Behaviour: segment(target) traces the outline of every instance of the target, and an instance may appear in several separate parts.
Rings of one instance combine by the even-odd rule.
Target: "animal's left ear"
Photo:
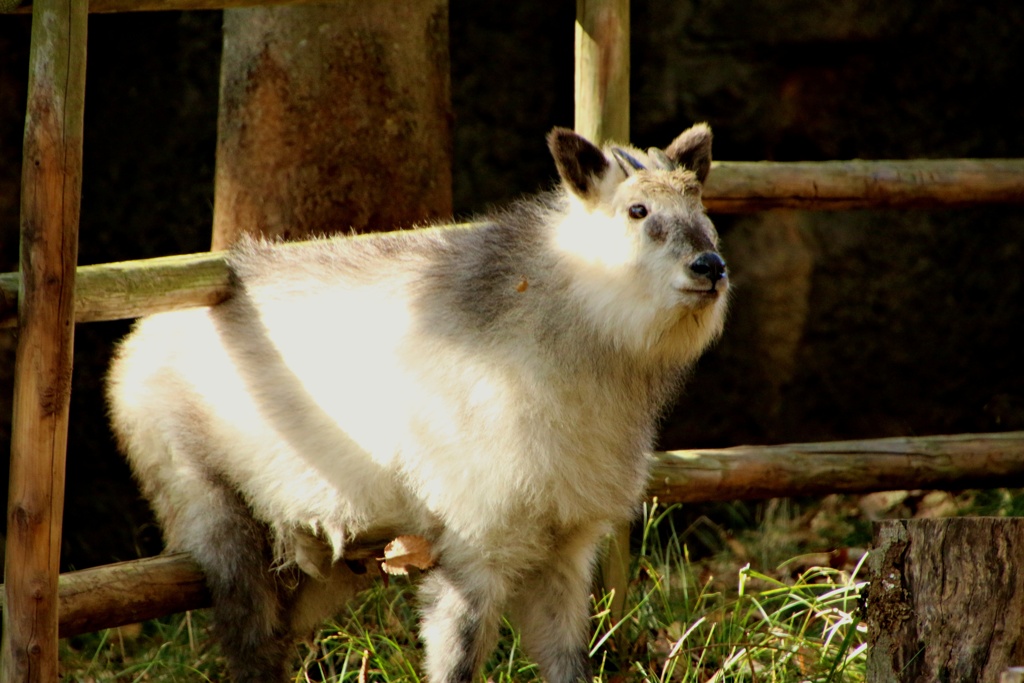
[[[568,189],[584,199],[595,197],[598,190],[598,185],[611,165],[602,151],[586,139],[569,129],[556,127],[549,134],[547,138],[548,145],[555,162],[560,177]]]
[[[705,123],[698,123],[680,134],[668,147],[665,152],[668,157],[682,167],[693,171],[696,175],[699,182],[703,185],[709,173],[712,159],[711,155],[712,133],[710,127]]]

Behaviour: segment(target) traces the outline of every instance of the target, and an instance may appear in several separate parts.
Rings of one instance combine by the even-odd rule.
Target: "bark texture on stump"
[[[225,10],[217,157],[213,249],[227,247],[243,232],[286,238],[341,231],[386,230],[451,215],[451,119],[447,0],[345,0],[321,6],[264,7]]]
[[[1024,663],[1024,571],[1020,571],[1024,550],[1024,519],[985,518],[886,521],[876,525],[871,584],[868,593],[869,653],[867,679],[873,683],[899,682],[996,683],[1007,668]]]

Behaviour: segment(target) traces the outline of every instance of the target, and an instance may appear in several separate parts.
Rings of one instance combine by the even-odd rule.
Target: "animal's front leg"
[[[514,618],[520,630],[525,649],[538,665],[547,683],[576,683],[592,679],[588,644],[589,640],[590,596],[594,560],[600,536],[595,528],[568,537],[555,548],[544,565],[531,572],[511,601]]]
[[[426,671],[430,683],[468,683],[472,680],[495,645],[505,591],[503,578],[484,570],[454,570],[448,567],[438,567],[430,572],[420,589],[423,615],[421,633],[426,645]]]

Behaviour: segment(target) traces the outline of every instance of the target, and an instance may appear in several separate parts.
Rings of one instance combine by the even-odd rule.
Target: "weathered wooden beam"
[[[630,138],[630,0],[577,0],[575,32],[575,131],[597,144],[613,141],[628,142]],[[613,619],[619,620],[624,612],[625,596],[629,579],[629,525],[623,524],[613,531],[601,560],[600,575],[605,590],[612,593],[611,612]]]
[[[60,614],[59,634],[61,638],[156,618],[193,609],[198,609],[210,606],[210,598],[202,571],[189,554],[175,553],[97,567],[61,575],[59,584]]]
[[[87,20],[84,3],[61,0],[38,0],[32,22],[27,105],[22,168],[19,330],[15,369],[5,567],[5,608],[3,615],[2,680],[6,683],[55,681],[58,677],[58,604],[57,591],[74,331],[74,295],[81,191]]]
[[[122,562],[61,574],[59,584],[59,634],[61,638],[142,621],[194,609],[208,608],[212,602],[201,569],[189,555],[184,553],[168,553],[154,557]],[[349,544],[344,558],[351,562],[371,563],[377,558],[382,558],[387,540],[377,535]]]
[[[215,10],[244,7],[259,6],[317,4],[323,4],[326,0],[88,0],[88,13],[115,13],[141,11],[172,11]],[[33,2],[29,0],[0,0],[0,14],[5,13],[27,14],[33,12]]]
[[[60,621],[59,633],[62,638],[156,618],[189,610],[210,607],[211,600],[201,568],[187,553],[167,553],[158,556],[116,563],[62,574],[59,581]],[[347,545],[345,556],[346,561],[372,564],[384,555],[384,548],[389,539],[375,534],[372,538],[360,539]]]
[[[941,159],[933,160],[843,161],[811,162],[715,162],[704,192],[704,201],[710,213],[739,213],[781,208],[820,211],[859,209],[947,208],[996,203],[1024,203],[1024,159]]]
[[[664,503],[713,501],[865,492],[910,488],[961,488],[1024,485],[1024,432],[884,439],[813,444],[797,444],[656,453],[648,495]],[[209,598],[202,585],[201,571],[187,555],[173,554],[94,568],[60,576],[60,617],[62,637],[145,619],[209,605]],[[381,557],[387,534],[348,545],[345,558],[360,561]]]
[[[230,276],[224,252],[205,252],[197,254],[179,255],[78,267],[75,294],[76,322],[90,322],[133,318],[160,312],[218,303],[228,295]],[[17,326],[18,289],[20,277],[18,273],[2,273],[0,277],[0,328]],[[465,229],[472,224],[456,224],[430,229],[441,230]],[[284,247],[299,246],[303,242],[287,242]]]
[[[76,322],[85,322],[131,318],[153,313],[215,303],[223,299],[227,294],[229,275],[223,253],[203,253],[80,267],[77,271],[75,298]],[[11,327],[17,324],[18,273],[0,274],[0,327]]]
[[[136,317],[155,312],[217,303],[226,296],[229,282],[229,275],[223,252],[198,254],[84,267],[79,269],[80,285],[76,290],[76,305],[82,308],[75,320],[82,322]]]
[[[683,450],[657,454],[648,490],[649,495],[667,503],[705,502],[909,489],[951,489],[1024,486],[1024,432],[892,438],[869,440],[763,446],[745,446],[712,450]]]
[[[630,0],[577,0],[577,9],[575,31],[575,131],[597,143],[612,141],[629,142],[630,54],[629,48],[630,32]]]
[[[996,203],[1024,204],[1024,159],[998,159],[976,160],[954,159],[946,160],[792,163],[760,162],[715,162],[705,193],[704,201],[711,212],[738,212],[787,207],[810,210],[843,210],[853,208],[943,208]],[[76,298],[79,322],[136,317],[147,313],[215,302],[225,294],[227,272],[220,254],[199,254],[81,267]],[[0,274],[0,328],[16,325],[18,273]]]

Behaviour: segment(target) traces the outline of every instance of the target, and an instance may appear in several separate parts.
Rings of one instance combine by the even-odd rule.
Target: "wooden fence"
[[[186,556],[172,555],[87,570],[58,577],[58,567],[71,356],[74,323],[137,316],[164,310],[216,303],[226,294],[227,273],[222,254],[210,253],[76,268],[86,47],[86,2],[61,0],[0,0],[0,11],[34,12],[22,195],[22,247],[20,272],[0,275],[0,326],[19,326],[4,599],[3,681],[56,681],[58,636],[63,636],[206,605],[208,600],[198,568]],[[656,453],[650,492],[663,501],[700,501],[915,488],[1024,485],[1024,432]],[[710,212],[756,211],[780,207],[821,210],[962,206],[983,203],[1024,203],[1024,160],[956,160],[793,163],[717,162],[704,196]],[[577,130],[593,138],[628,139],[628,0],[578,2],[577,47]],[[302,0],[91,0],[87,11],[176,10],[299,4]],[[353,553],[373,552],[375,541],[354,545]]]
[[[723,449],[674,451],[655,453],[648,494],[662,503],[692,503],[923,488],[936,489],[1024,486],[1024,432],[1005,433],[762,446],[747,446]],[[201,572],[188,555],[177,553],[63,574],[59,584],[59,628],[61,637],[117,626],[208,605],[209,601]],[[352,560],[381,557],[388,538],[364,539],[346,548],[346,558]]]

